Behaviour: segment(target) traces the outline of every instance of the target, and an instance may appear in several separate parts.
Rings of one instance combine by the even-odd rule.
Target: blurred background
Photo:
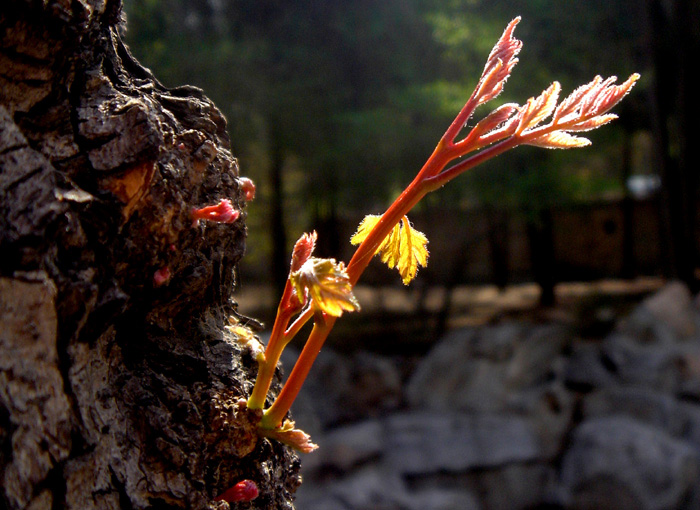
[[[348,240],[365,213],[380,214],[416,174],[474,87],[490,50],[512,17],[523,16],[515,35],[525,42],[519,63],[494,107],[505,102],[522,103],[558,79],[565,94],[596,76],[642,74],[632,93],[615,110],[621,119],[590,134],[592,147],[565,152],[522,147],[493,160],[427,197],[410,217],[430,241],[431,259],[410,288],[403,287],[396,273],[374,262],[356,290],[364,311],[338,323],[330,341],[334,352],[318,363],[335,377],[324,381],[322,368],[309,391],[317,404],[305,423],[325,444],[307,476],[336,499],[306,496],[310,508],[698,508],[696,485],[700,444],[698,317],[693,295],[698,291],[698,176],[700,154],[689,141],[696,137],[700,108],[690,76],[700,53],[700,9],[697,0],[286,0],[125,0],[128,46],[167,87],[189,84],[201,87],[228,118],[233,151],[244,174],[257,183],[257,196],[247,209],[248,249],[239,269],[239,311],[270,324],[287,273],[291,248],[301,233],[315,229],[319,235],[317,254],[348,261],[352,253]],[[609,431],[619,434],[623,460],[588,469],[590,452],[617,452],[605,442]],[[461,372],[429,359],[446,341],[462,347],[443,359],[466,359]],[[586,427],[637,398],[642,399],[626,416],[633,421]],[[412,410],[425,407],[449,414],[442,422],[413,421]],[[449,430],[462,430],[471,440],[469,452],[452,451]],[[641,438],[667,452],[646,464],[635,454],[647,449]],[[415,431],[436,438],[437,453],[411,443]],[[382,499],[373,469],[380,471],[395,497]],[[420,394],[420,387],[437,393],[444,378],[445,401]],[[683,415],[665,429],[648,420]],[[384,439],[388,429],[395,440],[387,454]],[[377,417],[388,411],[401,414],[383,422]],[[304,420],[303,402],[295,407],[299,422]],[[661,472],[677,483],[663,486]],[[434,460],[418,468],[416,457]],[[488,111],[479,109],[472,124]]]
[[[190,84],[202,87],[227,117],[234,151],[243,172],[257,183],[258,195],[248,210],[248,255],[240,267],[241,299],[251,298],[250,311],[268,320],[279,288],[286,278],[290,248],[301,233],[315,228],[319,234],[318,255],[348,260],[352,252],[348,239],[365,213],[381,213],[417,172],[474,87],[491,47],[513,16],[524,17],[515,34],[526,44],[513,75],[496,103],[524,101],[559,79],[564,94],[598,74],[625,77],[639,71],[643,77],[633,92],[616,110],[621,119],[591,135],[594,147],[575,151],[547,151],[523,147],[487,164],[428,197],[411,216],[431,241],[431,261],[415,287],[451,289],[468,284],[538,283],[542,305],[552,305],[556,282],[663,275],[680,278],[695,288],[698,155],[689,144],[700,106],[690,98],[689,70],[698,50],[697,4],[688,1],[434,0],[360,0],[351,2],[320,0],[126,0],[127,41],[135,55],[167,86]],[[399,279],[374,265],[363,282],[373,285],[394,285]],[[415,297],[424,306],[427,296]]]

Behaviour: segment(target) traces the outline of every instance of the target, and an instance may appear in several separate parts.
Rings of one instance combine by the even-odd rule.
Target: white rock
[[[571,446],[563,458],[561,481],[568,495],[568,507],[573,508],[594,508],[593,504],[606,508],[616,508],[620,510],[662,510],[681,507],[682,501],[699,486],[700,466],[696,452],[688,444],[674,439],[662,431],[627,417],[616,416],[594,419],[585,422],[574,431]]]
[[[483,414],[472,415],[448,413],[435,414],[425,413],[406,413],[391,416],[387,420],[386,452],[385,459],[391,470],[406,475],[417,475],[440,472],[460,472],[472,469],[492,468],[513,462],[528,462],[539,460],[541,456],[536,436],[528,422],[521,417]]]

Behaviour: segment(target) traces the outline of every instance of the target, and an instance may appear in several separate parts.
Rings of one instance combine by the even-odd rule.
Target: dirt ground
[[[465,285],[454,288],[450,297],[450,325],[455,326],[484,323],[504,314],[532,312],[539,309],[539,287],[533,283],[524,283],[509,286],[502,290],[494,285]],[[592,300],[611,301],[635,301],[656,290],[663,284],[664,279],[656,277],[644,277],[631,280],[603,280],[591,282],[572,282],[556,284],[556,305],[548,313],[566,312],[583,305]],[[421,309],[432,314],[443,310],[448,298],[447,290],[443,287],[434,287],[427,289],[395,286],[387,287],[374,287],[359,285],[354,289],[364,313],[388,312],[393,313],[410,313]],[[244,314],[266,319],[273,317],[277,299],[271,286],[261,285],[245,285],[236,291],[234,298],[239,304],[239,310]]]
[[[356,335],[395,335],[406,341],[407,332],[413,328],[416,337],[427,335],[434,338],[435,333],[458,327],[481,325],[506,320],[559,321],[573,325],[582,336],[602,336],[617,317],[624,314],[647,295],[660,288],[665,280],[655,277],[644,277],[631,280],[603,280],[591,282],[572,282],[556,284],[556,303],[554,307],[542,308],[539,304],[539,287],[533,283],[516,284],[500,289],[493,285],[467,285],[454,288],[450,293],[443,287],[420,288],[419,284],[411,287],[373,287],[358,285],[354,291],[362,307],[361,314],[338,321],[334,335],[339,335],[346,328],[355,330]],[[235,293],[234,298],[239,304],[239,311],[245,315],[259,319],[269,328],[274,318],[276,302],[272,287],[261,285],[244,285]]]

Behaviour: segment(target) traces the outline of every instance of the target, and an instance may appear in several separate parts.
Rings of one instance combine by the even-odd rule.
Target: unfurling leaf
[[[293,251],[290,272],[298,271],[305,262],[310,258],[315,246],[317,239],[317,234],[314,230],[312,233],[305,233],[296,241]]]
[[[250,329],[241,324],[233,315],[228,318],[229,324],[223,328],[233,335],[235,340],[242,346],[249,348],[254,359],[259,362],[264,362],[265,358],[264,353],[264,348],[258,339]]]
[[[526,129],[531,129],[535,127],[552,113],[555,109],[557,102],[559,93],[561,88],[559,83],[555,81],[536,98],[530,98],[523,108],[522,112],[520,115],[520,121],[516,133],[520,133]]]
[[[592,143],[587,138],[574,136],[562,131],[557,131],[552,133],[546,134],[533,140],[527,142],[527,144],[543,148],[558,149],[576,148],[583,147],[590,145]]]
[[[604,80],[598,75],[589,83],[579,87],[563,100],[556,109],[553,118],[553,123],[560,124],[576,122],[577,124],[588,121],[596,117],[600,117],[608,121],[613,119],[603,115],[618,103],[628,94],[640,76],[634,73],[626,81],[619,85],[615,85],[616,77],[614,76]]]
[[[380,255],[381,260],[391,268],[397,267],[405,285],[409,284],[415,277],[419,266],[426,266],[429,253],[426,247],[428,240],[424,234],[412,228],[408,219],[405,215],[399,224],[397,224],[379,246],[375,253]],[[373,215],[368,215],[363,220],[351,240],[351,244],[359,244],[365,239],[378,223],[381,217]]]
[[[267,429],[263,428],[259,429],[259,433],[264,436],[270,438],[275,439],[303,453],[309,453],[317,449],[319,446],[311,442],[311,437],[302,430],[294,428],[295,422],[286,419],[281,426],[273,429]]]
[[[566,130],[572,132],[576,132],[587,131],[595,129],[612,121],[618,118],[618,116],[614,114],[603,114],[581,122],[576,124],[571,127],[567,127]]]
[[[490,53],[481,77],[474,93],[473,97],[479,105],[491,100],[500,94],[507,79],[510,75],[513,68],[518,61],[516,57],[522,47],[522,42],[512,36],[517,24],[520,22],[520,16],[511,21]]]
[[[352,291],[352,286],[342,262],[337,262],[333,259],[323,259],[312,257],[302,264],[298,271],[293,272],[290,276],[290,280],[300,300],[304,301],[310,298],[314,306],[326,314],[336,317],[340,317],[344,311],[359,311],[360,307]]]
[[[490,113],[476,124],[469,134],[469,136],[477,136],[481,137],[490,132],[503,127],[506,123],[520,107],[514,103],[507,103],[500,106]]]

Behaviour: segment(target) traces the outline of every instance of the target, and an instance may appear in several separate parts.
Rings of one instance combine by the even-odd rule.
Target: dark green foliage
[[[126,36],[135,54],[154,69],[167,85],[190,83],[203,87],[227,116],[235,153],[241,160],[242,171],[258,182],[259,198],[250,210],[251,251],[257,255],[273,252],[271,245],[276,245],[280,265],[289,240],[304,229],[319,229],[319,254],[332,256],[346,239],[338,237],[336,220],[340,212],[375,211],[405,185],[432,151],[434,142],[467,99],[491,46],[509,20],[519,14],[524,17],[518,34],[529,43],[500,101],[522,101],[545,88],[554,78],[561,80],[564,94],[597,74],[626,76],[643,68],[639,61],[643,36],[639,23],[641,6],[622,1],[563,2],[556,0],[502,0],[495,2],[475,0],[297,0],[293,1],[243,0],[216,3],[203,0],[125,0],[129,31]],[[489,203],[498,206],[544,205],[591,198],[622,190],[620,124],[593,136],[595,148],[567,158],[549,152],[522,150],[488,164],[439,196],[440,201]],[[259,231],[277,232],[269,242]]]

